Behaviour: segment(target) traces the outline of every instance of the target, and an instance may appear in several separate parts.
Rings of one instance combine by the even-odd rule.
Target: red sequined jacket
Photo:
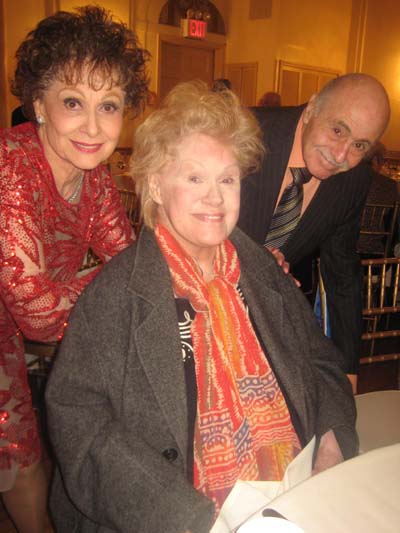
[[[116,188],[105,166],[101,165],[90,171],[85,171],[80,201],[77,205],[66,202],[58,192],[35,127],[31,122],[13,128],[0,131],[0,366],[5,365],[4,354],[23,350],[21,334],[30,339],[41,341],[53,341],[61,338],[70,310],[85,286],[97,273],[100,267],[86,271],[78,272],[89,246],[102,261],[106,261],[126,247],[134,237]]]

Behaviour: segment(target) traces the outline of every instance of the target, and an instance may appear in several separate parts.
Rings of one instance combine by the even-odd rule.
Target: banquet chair
[[[28,372],[34,374],[44,375],[47,373],[50,361],[54,358],[58,342],[48,342],[48,343],[33,341],[25,339],[24,342],[25,352],[28,356],[29,361],[27,363]]]
[[[360,230],[360,235],[357,246],[357,251],[362,258],[385,258],[391,255],[397,229],[398,219],[400,212],[400,206],[399,202],[393,202],[393,204],[366,204],[363,211]],[[320,268],[320,262],[318,258],[317,265],[317,273],[320,302],[320,317],[321,327],[326,335],[329,331],[329,321],[327,314],[326,294]],[[371,348],[373,351],[373,342]]]
[[[117,147],[113,153],[108,159],[106,163],[110,172],[111,176],[122,174],[128,171],[129,165],[129,161],[132,154],[132,149],[125,147]]]
[[[396,443],[400,443],[400,390],[384,390],[355,395],[355,400],[357,411],[356,429],[360,440],[360,452],[363,453],[378,448],[391,445]]]
[[[32,341],[24,339],[25,357],[27,366],[28,380],[30,386],[33,406],[37,408],[40,406],[43,400],[43,393],[47,379],[49,373],[55,356],[58,345],[58,342],[48,342],[48,343]]]
[[[380,257],[387,257],[391,255],[393,243],[397,227],[397,222],[399,211],[399,202],[393,202],[393,204],[366,204],[363,211],[360,228],[360,235],[357,247],[358,252],[363,258]]]
[[[362,336],[362,340],[369,344],[369,354],[361,357],[360,364],[365,364],[383,361],[396,360],[400,359],[400,303],[399,299],[400,293],[399,287],[400,275],[400,258],[379,258],[362,260],[363,276],[363,305],[362,314],[365,327]],[[384,351],[382,345],[384,339],[386,346]]]
[[[121,200],[126,210],[127,215],[137,235],[140,228],[140,206],[139,202],[138,197],[134,190],[123,189],[119,189]]]

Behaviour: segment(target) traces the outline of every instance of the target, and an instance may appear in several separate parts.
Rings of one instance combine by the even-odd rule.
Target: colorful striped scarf
[[[286,467],[300,450],[300,444],[292,424],[286,402],[250,322],[244,303],[237,290],[240,274],[240,264],[234,245],[228,239],[217,247],[214,263],[214,278],[208,284],[203,278],[195,262],[182,248],[165,227],[158,225],[155,230],[157,241],[169,267],[175,296],[189,299],[196,313],[191,329],[198,391],[194,443],[194,486],[215,502],[217,513],[237,480],[281,480]]]

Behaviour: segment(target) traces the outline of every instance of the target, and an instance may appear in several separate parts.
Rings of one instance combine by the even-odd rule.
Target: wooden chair
[[[33,406],[36,408],[40,408],[43,403],[43,395],[48,375],[52,365],[58,345],[56,342],[48,343],[44,343],[28,340],[24,340],[25,351],[25,355],[27,363],[28,380],[30,385]]]
[[[108,167],[112,176],[120,174],[127,172],[129,165],[129,161],[132,154],[132,148],[117,147],[113,153],[109,158],[107,162]]]
[[[134,190],[119,189],[121,200],[126,210],[127,215],[137,235],[140,228],[140,204],[137,195]]]
[[[379,258],[362,260],[363,274],[363,308],[362,313],[365,324],[365,330],[361,337],[364,343],[369,344],[369,354],[361,357],[360,363],[363,364],[400,359],[400,291],[399,287],[400,277],[400,258]],[[384,338],[386,346],[384,350],[382,344]]]
[[[357,249],[361,256],[365,258],[378,257],[387,257],[391,255],[393,240],[396,232],[399,209],[399,202],[393,202],[393,204],[366,204],[364,208],[360,228],[360,236]]]
[[[46,372],[52,358],[54,357],[58,343],[56,342],[52,342],[46,343],[28,340],[26,339],[24,342],[25,349],[25,353],[31,356],[30,360],[27,365],[28,369],[28,372],[32,371],[32,373],[39,372]]]

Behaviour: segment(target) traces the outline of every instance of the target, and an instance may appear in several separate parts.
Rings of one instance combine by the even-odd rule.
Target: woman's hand
[[[297,287],[301,287],[301,283],[295,278],[290,274],[290,264],[285,260],[285,256],[284,255],[280,250],[280,249],[273,247],[265,247],[266,249],[270,251],[275,258],[278,264],[282,269],[283,272],[291,277],[295,283]]]

